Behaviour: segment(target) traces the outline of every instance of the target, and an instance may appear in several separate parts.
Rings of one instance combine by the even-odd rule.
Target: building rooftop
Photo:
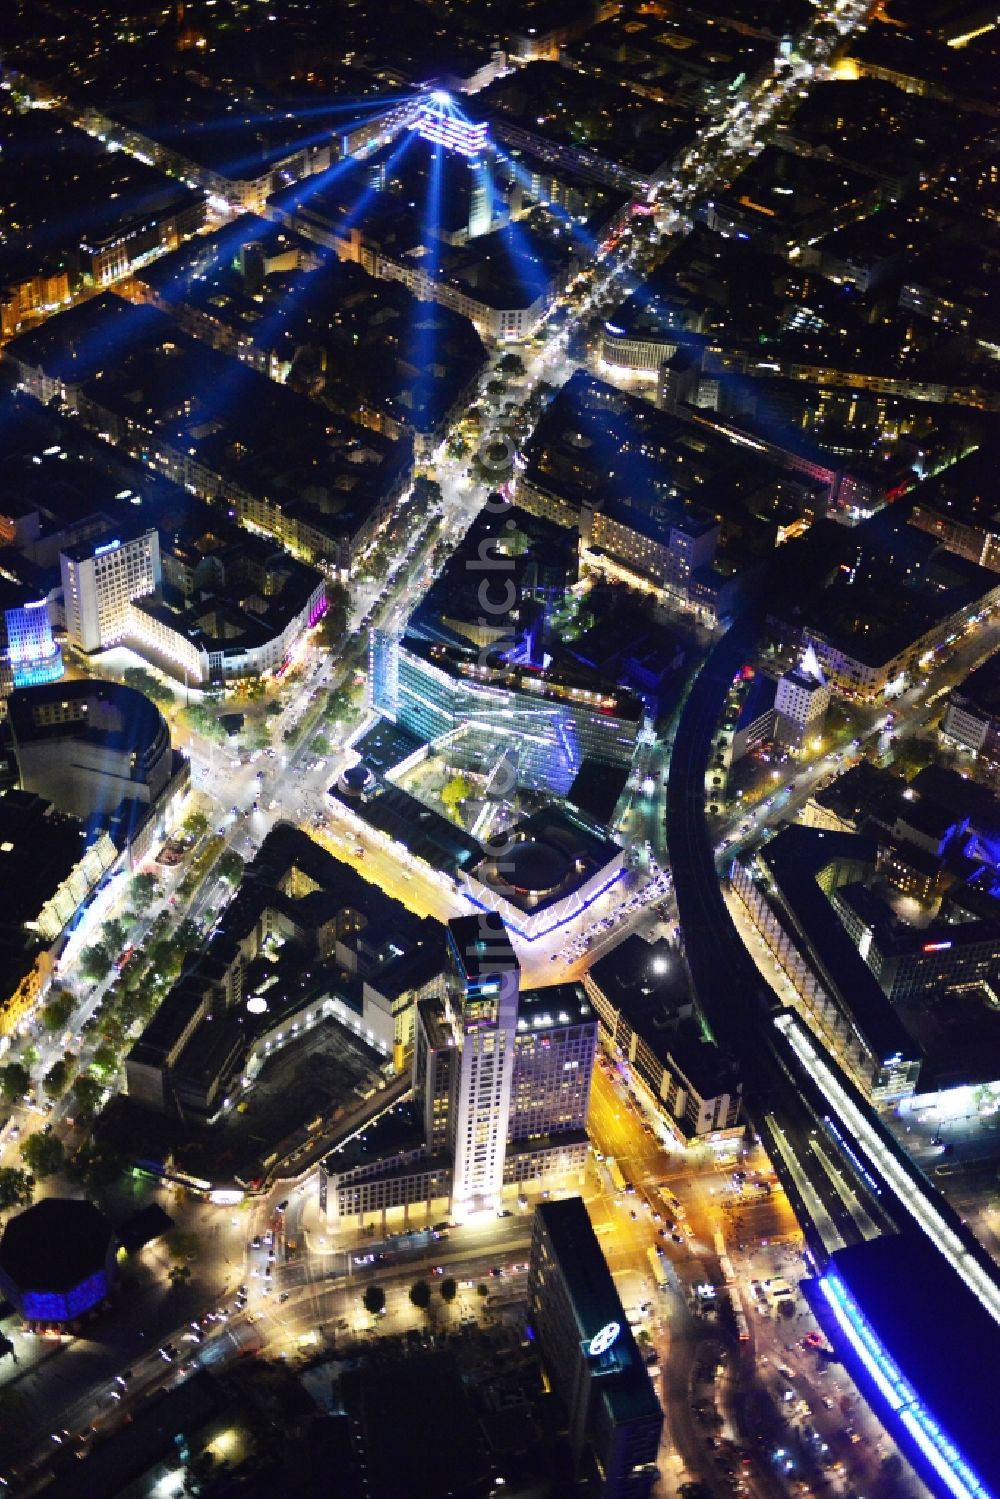
[[[13,358],[83,392],[94,408],[195,460],[202,469],[281,509],[285,514],[336,536],[356,533],[401,478],[412,457],[412,443],[406,438],[392,439],[338,415],[184,332],[170,317],[150,306],[136,306],[108,293],[53,317],[38,329],[11,341],[6,350]]]
[[[328,1174],[339,1175],[360,1167],[384,1161],[386,1172],[394,1176],[400,1172],[395,1158],[402,1153],[423,1152],[425,1141],[423,1126],[413,1103],[406,1101],[383,1113],[344,1143],[333,1150],[322,1162]],[[423,1153],[416,1169],[427,1170],[427,1156]]]
[[[762,230],[767,244],[795,243],[794,237],[806,225],[858,201],[871,186],[870,180],[860,172],[840,162],[798,157],[776,145],[767,145],[731,187],[714,199],[717,218],[731,208],[751,231]]]
[[[432,979],[444,964],[442,927],[433,918],[417,916],[292,824],[277,822],[265,838],[252,862],[244,868],[239,887],[202,946],[188,954],[184,970],[132,1049],[129,1061],[158,1068],[172,1067],[193,1085],[201,1085],[242,1047],[246,1051],[259,1033],[273,1028],[283,1013],[297,1013],[313,999],[333,993],[360,1011],[360,990],[369,983],[389,1000]],[[289,961],[248,969],[245,992],[252,997],[259,981],[267,1008],[257,1013],[244,1007],[227,1017],[221,987],[222,979],[270,912],[278,913],[287,932],[310,936],[336,922],[339,945],[352,954],[351,973],[342,972],[335,955],[322,966],[323,984],[318,985],[307,943],[301,950],[293,940],[282,951]],[[290,877],[294,871],[304,878],[299,886]]]
[[[368,768],[377,776],[384,777],[421,747],[422,741],[407,730],[392,723],[388,719],[379,718],[361,737],[352,741],[355,750],[361,757],[361,765]]]
[[[13,690],[8,700],[7,711],[16,744],[25,745],[39,741],[70,739],[92,743],[135,756],[135,769],[140,771],[150,754],[159,754],[168,731],[166,721],[157,706],[139,690],[111,681],[88,677],[81,680],[62,681]],[[50,719],[47,709],[71,702],[79,704],[83,717],[74,719]]]
[[[567,803],[551,805],[522,819],[501,834],[485,843],[483,860],[469,872],[514,907],[525,912],[536,912],[564,899],[592,879],[596,873],[621,857],[621,848],[598,825],[575,807]]]
[[[972,713],[979,714],[985,719],[1000,718],[1000,654],[994,653],[964,679],[962,683],[951,690],[950,701]]]
[[[540,989],[521,990],[518,1001],[518,1031],[524,1031],[562,1025],[572,1025],[597,1020],[585,990],[580,982],[567,982]]]
[[[165,530],[178,524],[180,517],[204,510],[201,503],[175,484],[88,432],[77,420],[41,404],[25,394],[0,392],[0,516],[21,520],[28,528],[23,542],[18,534],[14,546],[25,545],[29,555],[58,579],[58,550],[106,533],[115,525],[123,535],[154,522]]]
[[[521,693],[544,703],[588,703],[593,711],[631,723],[640,722],[643,712],[641,699],[634,693],[598,676],[587,668],[570,662],[544,668],[506,660],[499,648],[489,652],[465,643],[447,644],[429,641],[408,632],[400,643],[408,651],[461,681]]]
[[[968,819],[970,829],[977,834],[992,856],[996,845],[1000,838],[1000,799],[993,787],[974,780],[958,771],[942,765],[933,764],[920,770],[909,783],[909,789],[922,799],[929,799],[943,808],[957,820]]]
[[[100,143],[51,111],[17,109],[6,94],[0,104],[0,134],[4,143],[4,171],[0,199],[0,216],[4,223],[4,241],[0,251],[0,288],[44,272],[65,271],[74,290],[89,267],[89,252],[186,208],[202,204],[205,195],[128,154],[108,152]],[[56,202],[60,212],[51,212]]]
[[[861,760],[840,775],[826,789],[814,793],[814,799],[818,806],[860,830],[866,821],[870,819],[890,828],[905,804],[906,784],[902,777],[888,770],[877,767],[867,760]]]
[[[1000,504],[990,481],[1000,462],[999,444],[995,441],[985,443],[975,451],[923,483],[916,498],[914,513],[915,524],[945,538],[950,524],[958,523],[981,533],[994,532],[1000,522]]]
[[[494,134],[505,140],[505,129],[525,130],[548,145],[547,158],[558,167],[564,157],[570,167],[587,165],[595,156],[604,167],[601,178],[615,183],[622,192],[646,179],[690,143],[698,128],[695,113],[664,95],[654,98],[651,91],[641,95],[614,76],[614,51],[601,59],[588,59],[588,66],[576,68],[554,61],[539,61],[498,79],[476,96],[477,109],[491,118]],[[589,119],[600,121],[593,136],[582,134],[574,122]]]
[[[205,1005],[207,985],[204,980],[188,972],[176,981],[146,1026],[130,1052],[130,1058],[141,1064],[157,1068],[166,1066],[169,1058],[175,1051]]]
[[[695,1014],[689,979],[683,963],[665,938],[652,943],[635,933],[590,967],[589,978],[622,1018],[660,1060],[668,1060],[703,1100],[738,1088],[738,1072],[706,1035]]]
[[[215,592],[191,599],[169,585],[162,586],[160,599],[146,598],[135,601],[140,611],[169,625],[211,656],[239,658],[243,653],[269,644],[297,617],[324,582],[321,572],[292,557],[281,555],[280,567],[268,567],[266,583],[251,574],[240,579],[237,567],[228,568],[225,580]]]
[[[387,837],[404,845],[413,857],[423,860],[432,867],[454,874],[475,864],[483,854],[481,844],[453,822],[420,801],[405,790],[386,781],[372,771],[359,786],[351,784],[355,777],[341,778],[330,788],[328,794],[347,805],[354,813]]]
[[[554,594],[559,595],[576,580],[578,567],[576,539],[567,528],[530,514],[516,505],[491,503],[479,513],[408,620],[407,633],[432,641],[461,646],[481,639],[483,607],[481,597],[483,558],[492,557],[517,589],[517,602],[501,623],[505,637],[500,647],[507,650],[522,633],[525,602],[530,605]]]
[[[902,1235],[886,1236],[834,1252],[830,1266],[852,1295],[905,1380],[986,1488],[995,1492],[1000,1486],[1000,1428],[995,1417],[995,1399],[989,1380],[977,1377],[977,1370],[991,1368],[1000,1357],[1000,1328],[926,1235],[916,1230]],[[830,1330],[835,1346],[839,1343],[836,1331]]]
[[[112,1238],[112,1228],[109,1221],[95,1205],[85,1200],[48,1197],[9,1219],[0,1238],[0,1268],[21,1291],[69,1292],[91,1276],[104,1269]]]
[[[769,874],[778,897],[812,959],[822,979],[834,989],[879,1062],[896,1055],[904,1059],[921,1057],[920,1051],[842,925],[820,881],[831,881],[826,871],[838,865],[875,868],[876,848],[873,840],[856,834],[822,831],[791,824],[758,851],[758,858]]]
[[[354,409],[374,427],[385,417],[430,433],[448,415],[487,361],[481,340],[469,320],[454,311],[416,298],[402,283],[375,278],[356,263],[338,260],[333,253],[263,219],[248,215],[208,236],[200,236],[135,273],[159,300],[183,319],[195,318],[207,337],[237,341],[245,353],[252,344],[260,362],[295,371],[295,379],[325,380],[325,391],[335,409]],[[311,179],[299,192],[310,193],[316,181]]]
[[[709,413],[694,413],[691,419],[657,409],[648,400],[622,391],[579,368],[549,403],[524,450],[526,483],[573,510],[594,509],[665,545],[673,527],[692,537],[707,534],[725,518],[738,522],[726,544],[731,550],[741,532],[756,532],[761,545],[772,545],[776,524],[766,516],[765,497],[801,479],[741,439],[743,434],[710,419]]]
[[[594,1383],[594,1397],[605,1401],[615,1422],[661,1417],[660,1406],[637,1346],[608,1265],[582,1199],[578,1196],[540,1204],[535,1211],[556,1255],[569,1293],[581,1343],[587,1342],[609,1323],[617,1323],[620,1329],[614,1348],[620,1366]]]
[[[835,582],[812,596],[803,613],[807,628],[844,652],[845,656],[875,667],[883,667],[956,615],[975,606],[999,587],[997,573],[944,549],[935,538],[907,524],[904,514],[897,515],[895,505],[871,518],[861,539],[854,567],[848,571],[838,570]]]
[[[491,976],[501,971],[518,971],[519,964],[502,918],[494,912],[482,912],[475,915],[457,917],[448,922],[448,947],[461,972],[467,980],[473,981],[482,976]]]
[[[585,756],[566,794],[567,800],[595,822],[605,827],[610,826],[616,809],[629,778],[629,768]]]
[[[194,81],[190,71],[172,76],[155,63],[136,58],[130,69],[119,72],[110,68],[75,89],[76,103],[102,112],[174,153],[231,180],[253,180],[301,150],[318,148],[316,122],[277,108],[266,109],[256,100],[251,108]]]
[[[52,804],[30,793],[13,789],[0,796],[0,905],[5,925],[22,926],[35,922],[44,906],[74,869],[86,851],[87,839],[84,827],[76,818],[59,812]]]
[[[485,1499],[493,1490],[489,1453],[453,1353],[436,1351],[348,1371],[341,1377],[341,1396],[352,1423],[353,1444],[364,1473],[366,1494],[372,1499],[441,1499],[448,1494],[460,1499]]]

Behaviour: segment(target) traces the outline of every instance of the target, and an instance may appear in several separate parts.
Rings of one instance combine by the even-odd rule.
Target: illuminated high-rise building
[[[582,1183],[589,1143],[586,1127],[597,1035],[597,1017],[582,986],[575,982],[522,993],[518,962],[503,924],[494,912],[449,922],[445,975],[417,1002],[414,1027],[412,1133],[402,1141],[394,1134],[391,1148],[383,1155],[370,1139],[356,1159],[346,1161],[340,1151],[324,1164],[321,1180],[322,1211],[340,1218],[414,1204],[461,1215],[498,1206],[502,1191],[524,1193],[529,1182]]]
[[[658,1480],[657,1460],[663,1424],[663,1413],[585,1205],[580,1197],[542,1203],[535,1210],[528,1282],[530,1316],[537,1347],[551,1385],[566,1409],[568,1437],[576,1475],[598,1499],[645,1499]]]
[[[453,1164],[453,1200],[457,1212],[492,1206],[499,1200],[502,1188],[514,1066],[520,968],[502,920],[489,912],[478,915],[458,918],[449,923],[445,1012],[452,1033],[455,1055],[451,1068],[448,1131]]]
[[[494,154],[492,148],[488,147],[470,160],[469,166],[471,179],[470,208],[468,231],[470,240],[489,233],[493,225],[494,211]]]
[[[447,93],[439,90],[427,96],[410,121],[410,128],[426,141],[466,160],[469,173],[469,210],[467,237],[471,239],[489,233],[493,225],[495,196],[495,151],[489,139],[488,125],[484,122],[474,122],[464,116]]]
[[[42,599],[5,610],[8,661],[14,688],[45,684],[60,679],[64,670],[61,650],[53,636],[47,600]]]
[[[131,539],[114,538],[95,545],[87,544],[62,553],[60,558],[65,606],[67,639],[84,652],[94,652],[116,644],[127,633],[131,601],[158,592],[162,579],[159,539],[156,529],[150,529]]]
[[[831,689],[825,678],[814,651],[811,646],[806,652],[801,663],[781,677],[777,684],[775,706],[777,715],[776,738],[780,743],[795,748],[802,746],[811,737],[821,734],[831,696]]]

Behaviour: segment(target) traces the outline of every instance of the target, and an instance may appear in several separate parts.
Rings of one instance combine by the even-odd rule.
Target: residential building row
[[[937,765],[920,772],[911,782],[862,762],[808,802],[804,825],[791,825],[751,856],[736,860],[730,868],[731,886],[796,995],[795,1008],[868,1097],[882,1105],[915,1092],[930,1094],[956,1086],[995,1081],[995,996],[1000,985],[1000,911],[993,887],[994,850],[1000,831],[1000,807],[991,791]]]
[[[392,514],[412,481],[413,439],[391,439],[337,416],[185,334],[171,319],[152,307],[137,308],[113,294],[105,294],[10,342],[3,351],[22,389],[44,403],[58,399],[91,429],[198,496],[233,513],[242,525],[272,537],[301,559],[345,574]]]

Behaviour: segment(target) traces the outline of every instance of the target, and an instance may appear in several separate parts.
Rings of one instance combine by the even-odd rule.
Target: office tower
[[[778,681],[775,698],[776,724],[775,738],[779,742],[794,748],[801,747],[809,738],[821,734],[832,691],[824,676],[814,652],[810,647],[799,665],[783,675]]]
[[[49,683],[63,676],[63,661],[60,647],[54,639],[46,599],[39,599],[6,609],[5,614],[8,659],[13,685],[18,688]]]
[[[449,1111],[453,1062],[457,1054],[452,1031],[446,1020],[440,1002],[426,998],[417,1003],[414,1027],[413,1088],[415,1105],[427,1148],[432,1154],[447,1150],[449,1135]]]
[[[487,147],[469,159],[470,187],[470,208],[468,224],[468,238],[472,239],[491,232],[494,214],[494,153],[491,147]]]
[[[525,994],[518,1014],[509,1127],[510,1144],[555,1137],[564,1132],[585,1131],[597,1035],[597,1017],[571,984]]]
[[[452,1032],[456,1059],[451,1063],[448,1135],[454,1167],[453,1199],[456,1211],[468,1211],[496,1204],[501,1194],[511,1096],[519,985],[519,965],[502,921],[493,912],[458,918],[449,923],[445,1013]]]
[[[628,690],[607,687],[590,675],[561,670],[542,670],[513,663],[498,655],[483,661],[481,651],[474,646],[434,644],[411,634],[398,641],[381,632],[373,632],[370,653],[372,703],[383,715],[420,738],[432,741],[460,729],[463,753],[485,755],[493,764],[503,750],[511,750],[519,783],[538,786],[565,794],[586,757],[630,765],[643,721],[642,702]]]
[[[88,544],[61,554],[60,559],[65,605],[67,637],[70,643],[87,652],[101,650],[117,643],[127,632],[132,601],[159,591],[162,576],[158,532],[150,529],[128,541],[117,538],[93,546]]]
[[[573,983],[518,994],[506,1136],[498,1170],[507,1188],[552,1175],[562,1178],[583,1171],[589,1142],[586,1127],[597,1035],[597,1018],[580,984]],[[452,1121],[452,1103],[459,1098],[459,1081],[456,1075],[462,1053],[457,1027],[438,1000],[426,999],[417,1004],[413,1078],[416,1111],[426,1147],[434,1155],[450,1153],[452,1142],[469,1137],[470,1121]],[[502,1121],[498,1116],[493,1122],[499,1131]]]
[[[491,229],[494,215],[494,181],[495,151],[490,142],[487,123],[471,121],[458,109],[446,91],[436,90],[425,98],[413,113],[408,126],[428,142],[466,160],[469,176],[469,212],[467,235],[469,239],[488,233]]]
[[[656,1464],[664,1416],[581,1197],[542,1203],[535,1211],[528,1286],[530,1316],[541,1356],[553,1388],[566,1409],[569,1439],[578,1480],[588,1480],[602,1499],[643,1499],[658,1478]]]
[[[422,1203],[430,1215],[432,1199],[449,1198],[446,1211],[462,1215],[497,1206],[502,1189],[523,1191],[526,1184],[548,1178],[564,1187],[570,1178],[582,1182],[589,1143],[586,1128],[598,1020],[580,983],[567,983],[520,993],[518,964],[501,920],[493,912],[450,922],[447,939],[447,967],[442,984],[417,1001],[414,1023],[413,1114],[405,1141],[395,1132],[384,1154],[371,1139],[349,1158],[340,1149],[324,1164],[321,1180],[322,1211],[340,1218]]]

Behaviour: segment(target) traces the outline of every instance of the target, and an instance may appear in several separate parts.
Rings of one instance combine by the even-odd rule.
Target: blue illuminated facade
[[[102,1269],[66,1292],[39,1291],[25,1291],[22,1296],[21,1311],[26,1321],[50,1323],[67,1323],[77,1320],[97,1306],[107,1298],[110,1289],[107,1273]]]
[[[42,685],[55,681],[62,677],[64,669],[60,646],[54,641],[46,600],[41,600],[5,610],[5,616],[9,662],[15,688]]]
[[[941,1495],[952,1495],[956,1499],[997,1499],[996,1482],[988,1484],[958,1444],[957,1434],[947,1431],[890,1352],[884,1337],[836,1267],[841,1256],[834,1255],[834,1267],[819,1280],[819,1290],[840,1333],[881,1399],[932,1487]],[[961,1356],[961,1339],[957,1340],[947,1367],[943,1369],[929,1345],[924,1358],[928,1371],[952,1381],[960,1377],[957,1370],[968,1366]],[[910,1297],[910,1318],[918,1331],[927,1326],[921,1318],[925,1310],[939,1322],[947,1316],[933,1301],[923,1310],[916,1297]],[[983,1431],[984,1441],[990,1442],[990,1432]],[[892,1295],[887,1285],[885,1291],[887,1301]],[[856,1250],[849,1250],[845,1256],[856,1255]],[[985,1378],[992,1378],[984,1365]],[[901,1260],[900,1274],[906,1274]],[[974,1434],[979,1424],[973,1423]]]
[[[596,684],[501,661],[481,664],[478,650],[440,647],[409,636],[401,642],[376,634],[372,642],[371,673],[373,707],[421,739],[432,743],[449,734],[456,734],[456,752],[480,757],[488,769],[505,753],[516,766],[517,782],[565,795],[586,756],[626,766],[631,763],[642,722],[641,703],[630,694],[607,690]]]
[[[83,1199],[48,1197],[8,1220],[0,1237],[0,1291],[19,1311],[28,1324],[64,1327],[77,1323],[110,1297],[115,1269],[115,1237],[111,1223],[95,1205]]]
[[[369,663],[368,680],[371,705],[392,722],[396,723],[399,697],[399,643],[396,638],[382,631],[372,630],[369,636]]]

